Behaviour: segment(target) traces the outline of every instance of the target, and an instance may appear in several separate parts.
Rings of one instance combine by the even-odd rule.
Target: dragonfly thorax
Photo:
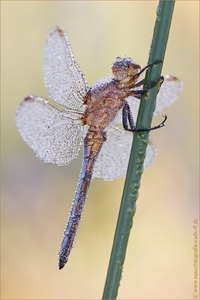
[[[94,126],[100,130],[105,129],[114,119],[119,109],[121,109],[123,104],[123,100],[129,95],[129,88],[127,87],[121,88],[116,80],[116,79],[106,82],[98,81],[89,91],[85,97],[84,102],[86,105],[86,109],[83,115],[82,120],[83,124],[87,124],[89,126]]]

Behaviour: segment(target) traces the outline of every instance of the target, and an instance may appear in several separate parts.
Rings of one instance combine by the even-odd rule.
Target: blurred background
[[[124,182],[123,178],[108,182],[101,180],[94,180],[91,185],[87,202],[74,247],[67,265],[61,272],[57,267],[57,256],[81,167],[82,155],[65,168],[45,164],[37,159],[33,153],[20,137],[15,124],[15,115],[16,107],[25,96],[31,93],[46,97],[48,96],[43,80],[43,47],[48,32],[57,24],[68,34],[75,57],[86,76],[89,85],[110,72],[110,66],[117,56],[126,56],[131,57],[142,66],[146,65],[155,21],[157,1],[1,1],[1,80],[2,194],[1,256],[2,279],[1,287],[2,299],[101,299],[107,270]],[[199,50],[199,1],[176,1],[175,10],[162,74],[174,74],[184,81],[184,89],[178,101],[164,111],[168,116],[167,125],[164,129],[151,133],[158,150],[156,162],[144,172],[135,216],[128,247],[118,298],[123,299],[191,299],[193,295],[194,276],[193,263],[193,220],[198,218],[198,147]],[[161,120],[161,115],[154,119],[155,124]]]

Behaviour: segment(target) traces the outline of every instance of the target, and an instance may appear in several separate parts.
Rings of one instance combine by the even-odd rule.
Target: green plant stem
[[[143,163],[145,158],[146,150],[148,144],[149,132],[143,132],[141,133],[134,133],[134,135],[131,152],[124,189],[121,204],[114,240],[109,265],[103,295],[103,299],[116,299],[120,281],[130,232],[134,215],[136,210],[136,201],[138,197],[138,191],[140,186],[141,176],[143,172]],[[157,60],[161,60],[163,63],[168,37],[175,1],[169,0],[168,1],[160,0],[157,10],[157,15],[150,52],[148,63],[151,63]],[[136,126],[138,128],[150,128],[156,101],[156,97],[158,90],[158,86],[151,89],[141,100]],[[145,83],[152,82],[161,76],[162,63],[148,70],[145,77]]]

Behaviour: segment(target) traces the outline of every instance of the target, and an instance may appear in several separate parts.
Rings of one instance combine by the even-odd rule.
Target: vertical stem
[[[144,132],[140,133],[134,133],[133,141],[129,163],[120,209],[111,255],[104,290],[103,295],[103,299],[116,299],[123,268],[124,261],[130,232],[132,225],[133,219],[136,209],[136,202],[140,185],[141,176],[143,172],[143,164],[145,157],[149,134],[148,132]],[[171,0],[160,0],[157,10],[157,15],[150,52],[148,64],[160,59],[163,63],[168,37],[175,1]],[[141,128],[150,128],[156,101],[156,97],[158,90],[158,86],[150,90],[147,95],[142,98],[138,115],[136,127]],[[145,77],[145,83],[154,81],[161,75],[162,63],[148,70]]]

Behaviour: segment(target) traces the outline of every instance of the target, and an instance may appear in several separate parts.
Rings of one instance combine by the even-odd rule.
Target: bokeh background
[[[2,249],[1,265],[2,275],[1,291],[3,299],[100,299],[102,294],[113,238],[124,182],[123,178],[109,182],[93,180],[76,241],[67,266],[60,272],[57,268],[57,255],[76,186],[81,165],[82,155],[68,166],[60,167],[45,164],[37,159],[20,137],[15,125],[15,113],[17,104],[27,95],[31,93],[47,97],[47,92],[43,80],[43,46],[47,34],[56,24],[68,33],[76,59],[86,75],[89,85],[110,72],[110,67],[116,56],[129,56],[142,65],[146,65],[155,19],[157,1],[1,1],[1,83],[2,191],[2,223],[1,227]],[[178,101],[165,111],[168,116],[167,127],[151,134],[158,149],[157,161],[143,174],[137,209],[129,242],[118,299],[191,299],[193,295],[194,276],[193,263],[193,220],[198,218],[198,127],[199,109],[198,105],[199,91],[199,1],[176,1],[175,10],[162,74],[174,74],[184,81],[184,89]],[[161,115],[153,121],[159,123]]]

